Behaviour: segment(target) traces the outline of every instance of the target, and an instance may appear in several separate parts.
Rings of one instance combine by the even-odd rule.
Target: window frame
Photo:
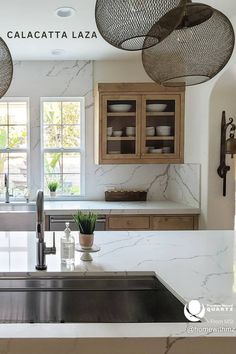
[[[0,99],[0,103],[25,102],[27,107],[26,111],[27,117],[26,130],[27,128],[27,145],[25,149],[20,148],[16,149],[8,149],[10,148],[2,149],[1,151],[6,153],[10,151],[13,152],[22,152],[26,153],[27,167],[27,182],[26,186],[29,193],[31,182],[30,164],[31,154],[31,150],[30,129],[30,98],[28,97],[22,97],[4,96],[4,97]],[[10,200],[14,202],[20,202],[25,201],[25,197],[10,197]],[[0,201],[4,201],[6,199],[1,197]]]
[[[41,162],[40,166],[41,172],[40,178],[41,182],[42,189],[44,190],[45,186],[44,185],[44,153],[52,151],[59,152],[80,152],[80,195],[57,195],[53,200],[78,200],[85,197],[85,141],[86,137],[85,136],[85,97],[40,97],[40,150],[41,154],[40,158]],[[81,106],[80,127],[80,148],[69,149],[57,148],[44,148],[44,136],[43,131],[44,127],[43,112],[44,114],[43,107],[43,102],[79,102]],[[45,195],[45,200],[51,200],[53,199]]]

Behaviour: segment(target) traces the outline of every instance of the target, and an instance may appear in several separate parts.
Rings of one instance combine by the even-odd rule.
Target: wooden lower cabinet
[[[150,228],[150,217],[148,216],[110,216],[108,220],[108,230],[149,230]]]
[[[191,230],[195,229],[194,224],[194,216],[152,216],[151,219],[151,229],[154,230]]]
[[[164,230],[198,230],[198,215],[161,215],[159,216],[155,215],[147,216],[142,215],[138,216],[128,215],[122,216],[124,215],[118,215],[114,216],[109,216],[107,224],[107,230]]]

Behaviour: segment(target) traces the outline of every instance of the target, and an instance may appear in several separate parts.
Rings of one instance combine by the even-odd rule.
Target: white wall
[[[209,180],[208,195],[208,229],[234,229],[235,199],[235,176],[234,159],[231,159],[231,156],[227,155],[227,163],[231,168],[230,172],[227,175],[227,196],[223,198],[223,180],[215,173],[220,163],[220,139],[222,110],[226,110],[226,117],[228,122],[229,117],[233,117],[236,124],[236,102],[235,98],[236,82],[236,66],[232,65],[221,77],[214,87],[210,98],[209,141],[209,155],[208,176]],[[214,208],[216,204],[218,208]]]
[[[94,83],[103,82],[153,82],[148,76],[143,68],[141,60],[141,55],[139,60],[135,60],[129,61],[125,60],[113,61],[94,61]]]

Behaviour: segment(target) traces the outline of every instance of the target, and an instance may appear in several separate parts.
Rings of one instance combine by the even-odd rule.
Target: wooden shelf
[[[109,117],[129,117],[131,116],[136,117],[136,112],[108,112],[107,115]]]
[[[136,137],[108,137],[107,140],[110,141],[132,141],[136,140]]]
[[[155,140],[159,141],[168,140],[173,140],[176,138],[173,136],[151,136],[153,137],[148,136],[147,135],[146,140]]]
[[[146,112],[146,116],[155,116],[162,117],[171,116],[175,116],[175,112]]]

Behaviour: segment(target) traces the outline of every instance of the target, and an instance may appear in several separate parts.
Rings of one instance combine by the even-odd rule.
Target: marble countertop
[[[78,210],[90,210],[104,215],[115,214],[181,214],[199,214],[201,209],[192,207],[179,203],[171,201],[157,201],[135,202],[117,202],[95,201],[45,201],[44,207],[46,215],[62,215],[62,211],[64,215],[75,213]]]
[[[154,271],[157,275],[177,297],[186,303],[192,300],[199,300],[206,310],[203,323],[129,324],[9,324],[0,325],[0,338],[110,338],[143,337],[151,338],[158,337],[236,336],[236,249],[235,245],[236,233],[232,231],[184,231],[172,232],[134,231],[132,232],[96,232],[95,243],[101,247],[101,251],[93,255],[93,262],[81,262],[80,254],[76,252],[75,266],[68,268],[61,264],[59,246],[61,233],[56,233],[57,254],[47,256],[48,271],[44,272],[35,272],[35,233],[13,232],[0,233],[0,277],[26,274],[30,276],[41,276],[57,274],[84,274],[97,274],[105,272],[115,272]],[[49,232],[45,235],[47,246],[51,245],[52,233]],[[230,311],[226,312],[224,305],[230,305]],[[75,232],[75,238],[79,237]]]

